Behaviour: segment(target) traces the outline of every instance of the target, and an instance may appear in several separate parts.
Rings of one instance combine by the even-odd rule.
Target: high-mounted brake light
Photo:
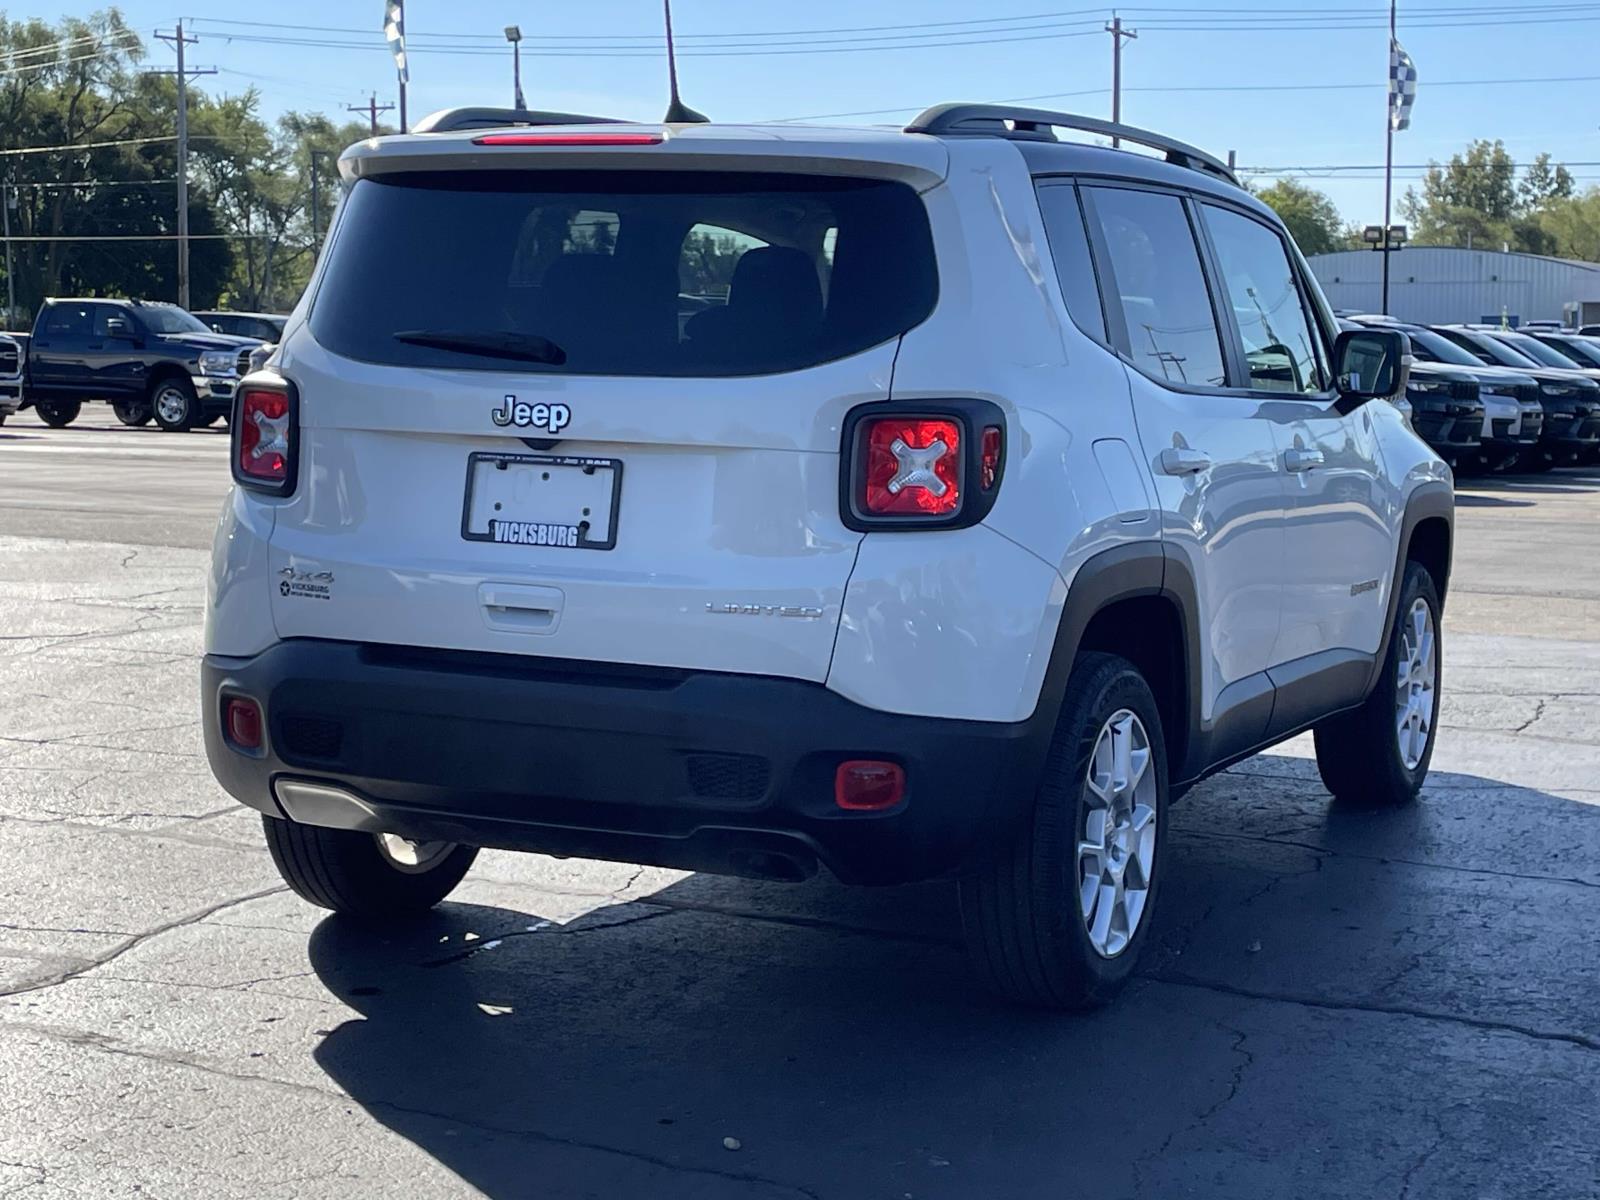
[[[297,441],[296,414],[292,385],[278,386],[244,385],[238,392],[232,421],[233,449],[233,474],[236,481],[247,488],[286,496],[293,488],[295,480],[295,453]]]
[[[512,134],[488,134],[473,139],[474,145],[491,146],[640,146],[661,144],[664,140],[663,135],[642,133],[516,133]]]

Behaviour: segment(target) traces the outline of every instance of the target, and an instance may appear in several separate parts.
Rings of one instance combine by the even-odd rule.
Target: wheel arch
[[[1187,563],[1169,554],[1161,541],[1145,541],[1108,549],[1088,559],[1072,576],[1041,694],[1041,708],[1053,728],[1074,663],[1084,651],[1101,651],[1125,657],[1139,669],[1154,694],[1161,719],[1170,777],[1178,781],[1188,756],[1200,707],[1199,620],[1196,586]]]
[[[1413,560],[1423,566],[1433,579],[1442,610],[1447,591],[1453,551],[1454,488],[1445,480],[1430,480],[1420,484],[1407,496],[1394,569],[1387,599],[1382,638],[1367,687],[1367,695],[1378,683],[1389,653],[1406,565]]]
[[[144,393],[144,401],[153,402],[156,391],[161,384],[170,380],[178,380],[192,387],[191,375],[189,371],[179,364],[171,362],[163,362],[152,367]]]

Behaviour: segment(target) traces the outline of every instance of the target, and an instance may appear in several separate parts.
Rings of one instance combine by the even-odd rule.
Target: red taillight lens
[[[474,144],[488,146],[639,146],[660,144],[665,140],[661,134],[631,133],[520,133],[516,134],[492,134],[473,138]]]
[[[274,389],[251,387],[241,390],[237,408],[236,473],[242,481],[282,487],[290,482],[290,452],[293,433],[290,399],[287,392]]]
[[[859,502],[863,514],[874,516],[923,516],[945,518],[957,513],[962,505],[961,426],[957,420],[889,417],[871,417],[861,423],[861,435],[865,458]]]
[[[840,764],[835,774],[835,800],[839,808],[852,811],[878,811],[891,808],[899,804],[904,797],[905,785],[905,773],[901,766],[892,762],[872,760],[851,760]]]
[[[1002,448],[1002,430],[996,426],[989,426],[984,429],[981,436],[980,475],[979,487],[985,493],[992,491],[997,483],[1001,464]]]
[[[259,750],[262,746],[262,721],[261,710],[254,700],[238,697],[229,697],[224,704],[223,722],[228,740],[235,748],[246,750]]]

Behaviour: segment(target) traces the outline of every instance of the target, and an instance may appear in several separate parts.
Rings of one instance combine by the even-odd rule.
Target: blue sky
[[[1038,104],[1109,115],[1110,37],[1099,28],[1111,9],[1075,0],[990,0],[812,0],[801,6],[729,0],[676,0],[684,98],[718,120],[753,120],[878,110],[851,121],[902,121],[930,102],[1048,96]],[[1167,0],[1118,10],[1140,36],[1124,52],[1124,118],[1222,153],[1236,149],[1242,167],[1308,167],[1382,163],[1387,51],[1384,0]],[[1412,129],[1396,137],[1397,164],[1444,158],[1474,137],[1501,138],[1520,161],[1543,149],[1568,162],[1600,161],[1600,116],[1589,102],[1600,89],[1600,4],[1571,0],[1401,0],[1400,39],[1418,65],[1421,81]],[[506,104],[511,100],[511,62],[500,30],[515,22],[524,30],[524,85],[530,104],[655,120],[664,107],[665,68],[650,40],[661,31],[658,0],[594,0],[585,6],[520,0],[407,0],[407,25],[412,47],[411,116],[456,104]],[[184,17],[201,40],[190,61],[222,69],[200,86],[234,92],[255,85],[269,117],[291,108],[336,112],[376,91],[381,102],[394,100],[394,73],[381,39],[382,0],[277,0],[272,6],[205,0],[125,0],[121,10],[142,35]],[[1347,220],[1368,224],[1381,218],[1379,173],[1294,171],[1333,197]],[[85,15],[94,5],[31,0],[30,16]],[[752,49],[793,51],[797,42],[832,40],[826,52],[751,54]],[[286,44],[285,38],[364,43],[347,48]],[[598,45],[639,47],[625,56],[574,51]],[[1584,184],[1600,181],[1598,166],[1573,168]],[[152,40],[149,59],[166,64],[171,52]],[[1399,172],[1397,193],[1420,172]],[[790,37],[809,29],[847,32]],[[1565,82],[1498,81],[1582,77]]]

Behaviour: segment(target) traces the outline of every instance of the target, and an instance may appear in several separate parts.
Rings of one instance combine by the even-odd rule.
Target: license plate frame
[[[527,545],[568,549],[607,551],[616,547],[623,466],[622,460],[593,456],[479,451],[468,454],[461,522],[461,534],[464,540],[512,546]],[[472,529],[474,491],[482,463],[494,463],[497,470],[518,466],[583,470],[590,475],[601,470],[609,471],[611,476],[606,539],[588,537],[588,522],[580,520],[575,524],[553,521],[507,521],[508,536],[499,536],[496,530],[497,518],[487,518],[483,530]],[[509,526],[549,530],[553,535],[545,542],[522,536],[509,536]],[[555,533],[563,529],[570,531],[569,536]]]

